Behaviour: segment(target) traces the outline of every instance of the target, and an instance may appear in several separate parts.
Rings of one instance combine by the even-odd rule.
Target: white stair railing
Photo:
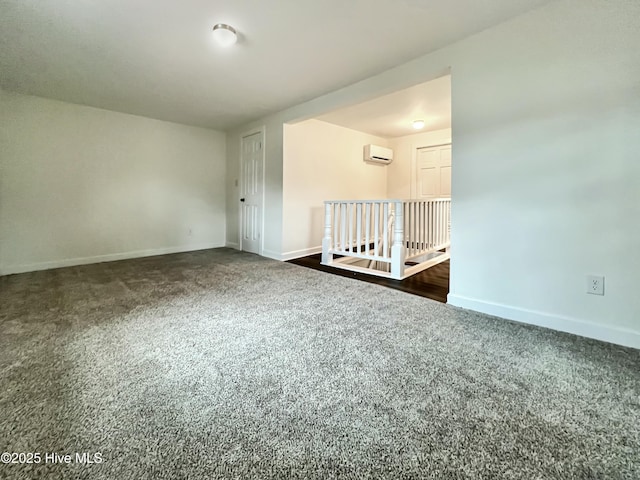
[[[323,239],[322,264],[400,279],[448,258],[450,214],[450,199],[434,199],[432,200],[345,200],[325,202],[325,227]],[[405,268],[405,260],[418,259],[418,265]],[[440,255],[442,250],[446,250],[446,258]],[[434,255],[439,257],[436,262],[432,259]]]
[[[392,235],[395,216],[393,211],[390,211],[387,223],[387,236],[384,238],[387,239],[388,245],[392,242]],[[370,260],[368,268],[372,269],[376,269],[386,271],[390,271],[390,265],[387,263],[382,263],[375,260]],[[374,250],[377,255],[381,255],[383,248],[383,241],[381,237],[375,245],[375,250]]]
[[[404,202],[405,222],[406,260],[450,247],[450,198],[428,200],[409,200]]]

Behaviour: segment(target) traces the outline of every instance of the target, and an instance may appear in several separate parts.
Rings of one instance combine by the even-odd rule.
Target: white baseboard
[[[640,332],[618,327],[614,327],[568,317],[504,305],[475,299],[453,294],[448,294],[448,304],[459,307],[491,315],[522,323],[530,324],[607,342],[619,345],[640,349]]]
[[[279,252],[271,251],[272,250],[263,249],[262,256],[276,260],[282,261],[281,255]]]
[[[322,245],[317,247],[309,248],[300,250],[292,251],[281,254],[281,260],[286,261],[307,256],[317,254],[322,252]]]
[[[238,250],[240,249],[240,247],[239,243],[235,242],[226,242],[225,245],[225,247],[232,248]]]
[[[315,254],[322,252],[322,247],[322,246],[305,249],[292,251],[281,253],[269,250],[263,249],[262,256],[276,260],[281,261],[286,261]]]
[[[0,276],[5,275],[23,273],[65,267],[82,265],[105,262],[160,255],[193,251],[223,247],[224,245],[220,243],[205,244],[189,245],[175,247],[170,247],[135,251],[86,257],[80,257],[69,259],[27,264],[15,265],[0,268]]]
[[[282,254],[278,252],[266,249],[263,249],[261,254],[259,255],[261,256],[275,260],[280,261],[285,261],[284,254]],[[227,246],[231,246],[228,243]],[[296,257],[291,257],[294,258]]]

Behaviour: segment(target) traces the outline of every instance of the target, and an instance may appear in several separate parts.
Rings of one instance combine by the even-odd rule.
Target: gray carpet
[[[0,464],[0,478],[185,479],[213,478],[248,479],[419,479],[639,479],[640,475],[640,352],[633,350],[480,315],[393,290],[225,249],[221,249],[0,277],[0,452],[40,452],[40,464]],[[60,454],[82,452],[102,463],[50,463],[43,455],[54,452]]]

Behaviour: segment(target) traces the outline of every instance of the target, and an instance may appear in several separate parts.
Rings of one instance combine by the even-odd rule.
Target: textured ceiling
[[[543,4],[550,0],[238,0],[222,2],[210,0],[0,0],[0,85],[3,89],[177,122],[225,130],[358,81],[458,40]],[[210,27],[219,22],[231,23],[241,35],[237,45],[223,50],[213,43]]]

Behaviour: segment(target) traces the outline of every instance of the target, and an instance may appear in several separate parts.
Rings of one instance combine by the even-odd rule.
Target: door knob
[[[245,198],[241,198],[240,200],[241,202],[245,202]]]

